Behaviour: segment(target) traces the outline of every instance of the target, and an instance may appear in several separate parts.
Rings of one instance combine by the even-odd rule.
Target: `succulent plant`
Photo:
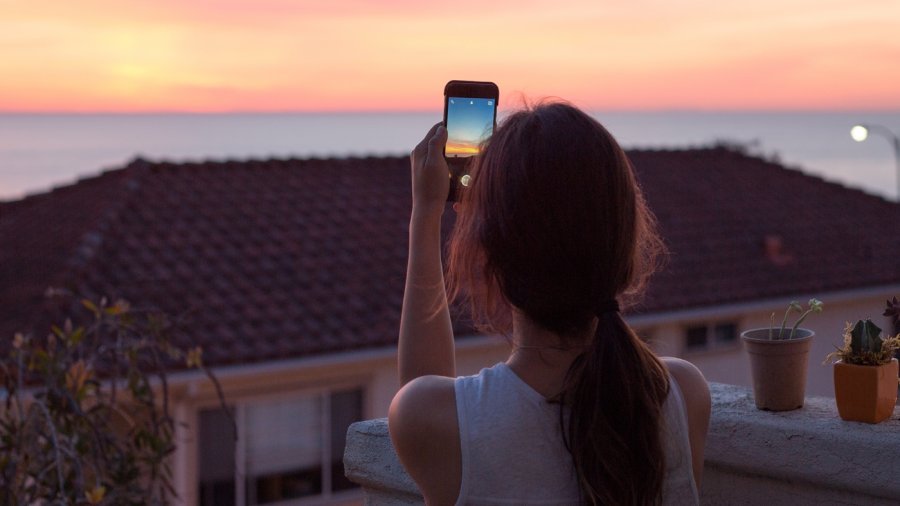
[[[889,317],[895,328],[895,331],[900,332],[900,302],[895,295],[893,298],[886,301],[886,308],[883,314],[883,316]]]
[[[851,336],[850,349],[855,354],[860,354],[869,353],[878,354],[881,352],[884,342],[881,336],[882,329],[875,324],[869,318],[864,321],[859,319],[850,332]]]
[[[847,323],[844,332],[844,346],[826,357],[826,362],[830,359],[838,358],[846,363],[860,365],[882,365],[890,362],[893,357],[894,351],[900,348],[900,334],[892,337],[882,338],[882,329],[870,320],[870,319],[856,321],[856,324]]]

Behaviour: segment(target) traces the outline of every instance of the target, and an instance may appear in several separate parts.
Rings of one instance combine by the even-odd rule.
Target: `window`
[[[363,392],[359,389],[354,389],[242,403],[234,407],[240,437],[235,442],[233,422],[220,409],[200,412],[199,455],[200,505],[232,506],[275,504],[301,504],[304,498],[326,498],[337,492],[357,487],[345,478],[342,461],[347,427],[362,418]],[[245,480],[235,480],[235,476],[244,476]]]
[[[714,330],[715,342],[718,344],[731,344],[736,342],[737,334],[737,326],[733,323],[721,323],[714,326]]]
[[[688,326],[685,331],[685,345],[688,352],[707,350],[717,348],[734,346],[737,342],[737,325],[733,322],[718,322]]]
[[[691,349],[704,348],[708,345],[708,330],[706,326],[692,326],[687,329],[686,334],[686,345],[689,350]]]

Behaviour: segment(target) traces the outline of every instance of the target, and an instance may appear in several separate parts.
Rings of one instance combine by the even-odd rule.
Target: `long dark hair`
[[[660,409],[668,393],[668,378],[662,363],[628,326],[613,305],[635,301],[665,249],[655,230],[655,220],[646,206],[628,158],[610,134],[594,119],[567,103],[549,103],[512,114],[499,127],[472,168],[472,185],[464,192],[448,252],[448,286],[451,297],[469,302],[476,325],[483,331],[509,334],[513,306],[538,325],[570,341],[586,336],[596,321],[596,330],[588,348],[573,361],[560,399],[569,416],[561,417],[563,436],[572,457],[584,501],[593,504],[659,504],[665,468]]]

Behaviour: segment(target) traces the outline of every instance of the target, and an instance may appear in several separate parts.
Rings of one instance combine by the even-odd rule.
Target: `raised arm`
[[[433,127],[411,153],[411,172],[413,202],[409,233],[409,257],[400,328],[398,351],[398,366],[401,385],[423,375],[455,376],[454,342],[444,282],[441,254],[441,216],[445,208],[449,185],[449,170],[442,153],[447,139],[446,129],[439,124]]]

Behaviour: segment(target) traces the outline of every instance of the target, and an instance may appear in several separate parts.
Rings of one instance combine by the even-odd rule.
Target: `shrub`
[[[0,357],[0,368],[5,406],[0,415],[0,504],[104,504],[127,505],[166,504],[176,497],[168,457],[175,451],[175,422],[169,413],[168,369],[200,368],[215,385],[224,409],[224,397],[215,376],[202,364],[202,348],[179,348],[174,341],[180,323],[159,312],[136,310],[123,301],[112,303],[81,300],[93,320],[83,326],[74,326],[69,318],[60,326],[54,325],[44,340],[18,333],[13,338],[8,356]]]

